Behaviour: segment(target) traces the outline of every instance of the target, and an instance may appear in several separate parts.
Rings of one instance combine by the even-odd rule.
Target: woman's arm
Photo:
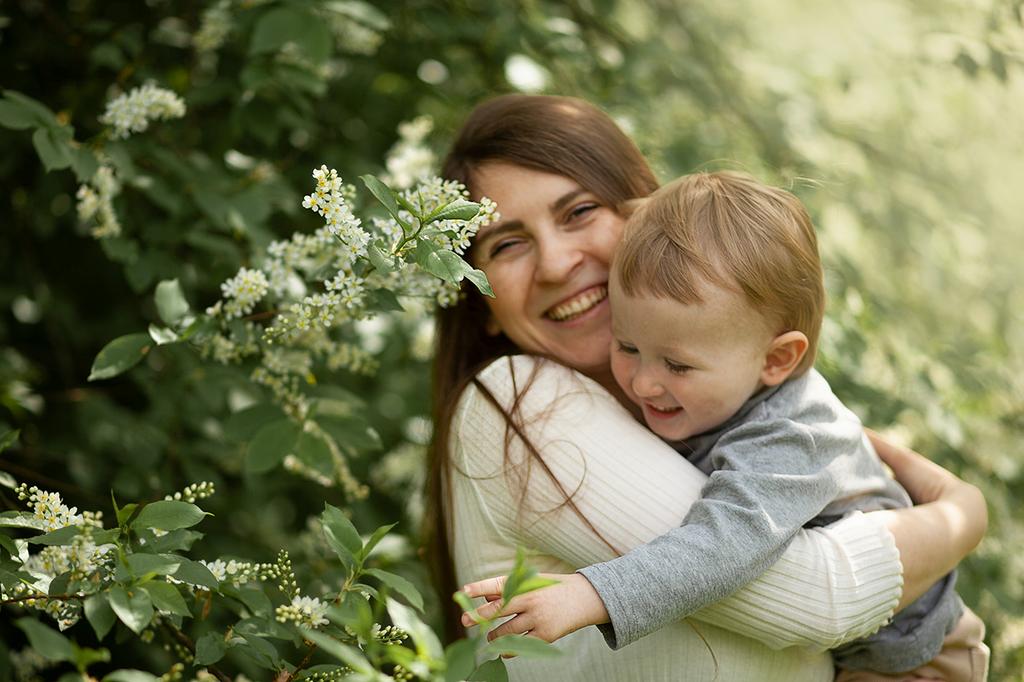
[[[540,552],[542,569],[564,572],[610,559],[658,536],[678,525],[699,493],[705,476],[638,423],[601,388],[567,369],[548,363],[521,402],[526,434],[543,455],[543,466],[531,457],[518,439],[513,440],[509,456],[510,475],[504,475],[504,419],[472,386],[462,398],[462,407],[453,425],[456,448],[453,495],[458,528],[461,502],[464,516],[487,520],[490,536]],[[777,647],[804,645],[826,648],[877,629],[891,614],[900,594],[900,564],[885,523],[859,516],[831,528],[801,531],[778,563],[752,584],[694,616]],[[648,612],[630,607],[632,596],[616,594],[613,585],[597,589],[610,615],[612,643],[624,644],[650,628]],[[486,559],[486,547],[457,547],[456,560],[462,581],[479,580],[505,571]],[[480,376],[504,405],[514,400],[508,363],[498,362]],[[519,387],[536,361],[518,357],[515,361]],[[579,515],[565,503],[559,488],[544,471],[544,465],[571,496]],[[652,576],[652,596],[657,602],[657,576]]]
[[[873,512],[869,515],[884,523],[894,537],[903,567],[904,587],[898,610],[913,602],[977,546],[986,531],[988,520],[986,503],[980,490],[911,450],[886,441],[876,433],[867,431],[871,441],[880,457],[891,469],[917,505],[909,509]]]

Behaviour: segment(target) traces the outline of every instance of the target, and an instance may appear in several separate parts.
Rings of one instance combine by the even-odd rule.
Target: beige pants
[[[924,665],[912,671],[895,675],[888,675],[867,671],[842,670],[837,673],[836,682],[920,682],[935,680],[942,680],[948,682],[984,682],[987,678],[990,651],[983,641],[985,630],[983,622],[970,609],[965,609],[964,614],[953,630],[944,638],[943,647],[936,657]]]

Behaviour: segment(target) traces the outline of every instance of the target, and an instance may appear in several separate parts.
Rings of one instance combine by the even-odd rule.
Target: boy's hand
[[[602,600],[589,581],[582,575],[574,573],[565,575],[542,574],[542,578],[557,579],[559,583],[515,597],[502,607],[501,596],[506,577],[489,578],[466,586],[462,590],[471,598],[484,597],[489,602],[477,608],[476,613],[480,618],[491,619],[510,615],[514,617],[488,633],[488,641],[504,635],[525,633],[548,642],[552,642],[585,626],[609,622],[609,617]],[[468,628],[476,622],[471,613],[463,613],[462,624]]]

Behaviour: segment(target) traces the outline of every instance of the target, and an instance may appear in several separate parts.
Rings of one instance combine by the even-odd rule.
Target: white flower
[[[113,138],[127,138],[133,133],[146,131],[151,120],[163,120],[183,117],[185,113],[185,102],[172,91],[148,83],[119,96],[108,103],[105,113],[100,117],[100,122],[113,127]]]
[[[268,293],[269,283],[266,276],[261,270],[244,268],[239,270],[236,276],[222,283],[221,288],[223,296],[228,300],[224,308],[224,313],[229,317],[239,317],[250,313],[256,304]]]
[[[294,596],[290,604],[277,607],[275,611],[276,619],[282,623],[290,621],[303,628],[314,629],[329,622],[325,616],[328,604],[316,598],[305,596]]]

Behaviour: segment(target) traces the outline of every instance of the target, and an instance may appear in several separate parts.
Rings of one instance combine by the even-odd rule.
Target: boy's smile
[[[761,315],[750,306],[742,295],[727,288],[706,283],[699,288],[703,301],[689,304],[645,294],[634,296],[625,295],[613,273],[610,289],[613,335],[611,364],[615,378],[628,397],[641,407],[647,427],[666,440],[682,440],[713,429],[728,420],[762,385],[762,373],[774,335]]]

